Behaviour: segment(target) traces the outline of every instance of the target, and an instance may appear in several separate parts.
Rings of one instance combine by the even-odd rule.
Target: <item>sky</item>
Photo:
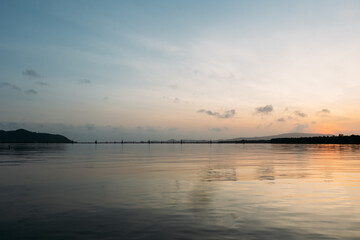
[[[193,139],[223,139],[240,137],[261,136],[292,132],[324,133],[329,134],[360,134],[360,43],[360,1],[227,1],[109,1],[54,1],[50,0],[32,1],[2,0],[0,10],[0,129],[11,130],[22,128],[33,131],[63,134],[75,141],[90,141]]]

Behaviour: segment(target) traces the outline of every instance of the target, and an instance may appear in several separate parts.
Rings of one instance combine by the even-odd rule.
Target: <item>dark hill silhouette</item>
[[[6,131],[0,130],[0,143],[72,143],[74,142],[65,137],[61,135],[56,134],[42,133],[31,132],[24,129],[17,129],[19,130],[11,131]]]
[[[231,139],[223,140],[219,140],[224,142],[229,141],[231,142],[244,140],[247,141],[253,141],[268,140],[282,138],[299,138],[312,137],[333,136],[329,134],[310,133],[285,133],[283,134],[276,135],[257,137],[242,137]]]

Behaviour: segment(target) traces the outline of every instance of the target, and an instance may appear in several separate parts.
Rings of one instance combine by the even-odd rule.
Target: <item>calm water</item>
[[[15,145],[9,150],[6,145],[0,145],[0,239],[360,239],[360,145],[280,145],[263,144],[227,145],[176,145],[136,145],[87,145],[75,144],[71,145]]]

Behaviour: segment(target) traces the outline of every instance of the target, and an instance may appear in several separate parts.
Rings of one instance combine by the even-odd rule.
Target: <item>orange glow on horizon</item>
[[[340,133],[346,132],[349,130],[344,127],[340,125],[338,125],[334,123],[327,123],[323,124],[318,124],[318,126],[314,126],[313,128],[316,133],[328,134],[332,134],[336,135]]]

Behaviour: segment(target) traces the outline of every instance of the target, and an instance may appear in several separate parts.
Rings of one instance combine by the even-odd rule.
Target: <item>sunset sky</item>
[[[121,140],[174,139],[217,139],[253,136],[262,136],[290,132],[360,134],[360,1],[139,1],[12,1],[0,1],[0,129],[9,130],[24,128],[28,130],[63,134],[76,141],[92,141],[96,139],[106,141]]]

